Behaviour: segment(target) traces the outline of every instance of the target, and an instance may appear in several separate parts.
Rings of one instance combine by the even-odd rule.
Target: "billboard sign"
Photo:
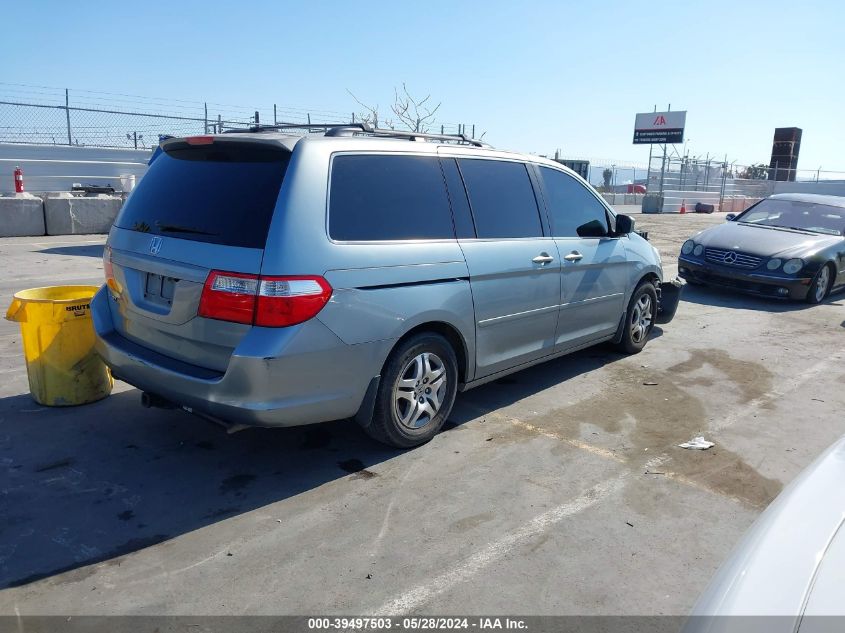
[[[670,111],[663,112],[640,113],[636,115],[633,144],[666,144],[683,143],[686,111]]]

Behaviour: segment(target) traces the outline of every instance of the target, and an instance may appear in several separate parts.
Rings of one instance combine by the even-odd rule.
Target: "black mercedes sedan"
[[[684,243],[679,258],[679,276],[692,284],[702,284],[731,288],[750,293],[820,303],[832,291],[845,285],[845,197],[809,194],[778,194],[764,199],[738,215],[728,214],[726,223],[700,232]]]

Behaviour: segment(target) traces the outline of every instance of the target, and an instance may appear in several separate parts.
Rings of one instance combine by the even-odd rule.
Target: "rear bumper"
[[[111,299],[107,288],[103,286],[90,303],[96,336],[96,350],[118,379],[198,413],[234,423],[258,426],[294,426],[351,417],[358,411],[371,379],[379,373],[393,341],[381,341],[348,346],[317,319],[289,328],[252,328],[235,350],[224,373],[217,372],[178,361],[128,340],[115,331],[108,303]]]
[[[679,276],[687,281],[731,289],[750,294],[778,298],[786,298],[798,300],[805,299],[809,290],[811,278],[801,278],[762,274],[754,271],[747,272],[693,260],[680,256],[678,262]]]

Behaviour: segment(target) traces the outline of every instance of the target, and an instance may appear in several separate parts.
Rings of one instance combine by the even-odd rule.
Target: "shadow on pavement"
[[[102,258],[104,245],[102,244],[84,245],[78,245],[58,247],[52,247],[40,250],[39,253],[70,256],[80,256]]]
[[[352,420],[300,427],[271,429],[253,428],[229,435],[219,426],[178,410],[142,409],[139,390],[132,389],[83,407],[49,408],[38,405],[26,394],[0,399],[0,561],[0,588],[19,586],[86,565],[106,561],[299,494],[354,472],[367,477],[366,469],[403,453],[371,441]],[[533,367],[461,394],[443,431],[449,431],[480,415],[508,405],[568,379],[625,357],[605,347],[596,347]]]
[[[799,311],[814,308],[815,306],[799,301],[754,296],[725,289],[694,285],[687,283],[681,296],[681,302],[712,306],[778,313]],[[844,305],[837,300],[842,299],[841,292],[830,295],[822,304]]]
[[[180,411],[150,410],[140,407],[138,390],[133,389],[84,407],[44,408],[23,395],[0,399],[0,571],[0,587],[18,586],[58,573],[132,552],[258,507],[277,502],[396,456],[399,452],[372,442],[351,420],[289,429],[251,429],[230,435],[216,425]]]
[[[473,419],[514,403],[579,375],[590,372],[627,357],[612,350],[609,345],[605,346],[600,345],[558,358],[506,376],[492,382],[460,394],[449,420],[444,424],[444,429],[451,429]],[[662,335],[662,330],[655,326],[650,341]]]

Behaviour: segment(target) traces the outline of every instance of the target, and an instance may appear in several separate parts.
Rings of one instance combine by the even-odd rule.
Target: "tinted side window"
[[[542,228],[534,191],[525,165],[521,163],[490,160],[470,159],[459,159],[458,163],[467,189],[475,222],[478,238],[510,238],[542,236]]]
[[[454,239],[453,224],[443,177],[437,157],[389,155],[340,155],[333,159],[331,173],[329,221],[329,232],[332,239],[354,241],[373,241],[419,239]]]
[[[550,168],[540,167],[548,204],[553,236],[562,237],[600,237],[608,234],[607,214],[604,207],[586,187],[568,174]]]
[[[475,238],[475,230],[466,192],[456,161],[452,158],[443,158],[441,160],[452,210],[457,238]]]

